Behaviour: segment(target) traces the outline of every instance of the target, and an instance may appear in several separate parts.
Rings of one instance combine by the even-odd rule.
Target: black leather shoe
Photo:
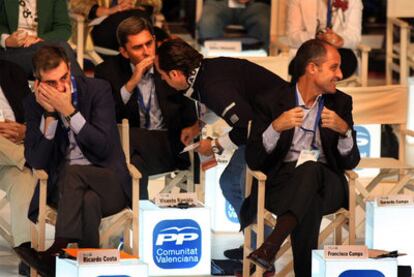
[[[243,246],[240,247],[226,250],[223,252],[224,256],[230,259],[237,260],[243,260]]]
[[[31,248],[19,247],[15,247],[14,250],[19,257],[25,263],[36,270],[41,276],[46,277],[55,277],[55,257],[48,255],[43,254],[44,252],[39,253],[35,249]]]
[[[275,247],[276,246],[272,244],[267,242],[264,242],[259,248],[249,254],[247,257],[249,259],[255,264],[263,268],[267,271],[270,271],[274,265],[276,254],[279,249]]]
[[[18,266],[18,271],[19,275],[26,276],[30,276],[30,267],[25,263],[21,261]]]

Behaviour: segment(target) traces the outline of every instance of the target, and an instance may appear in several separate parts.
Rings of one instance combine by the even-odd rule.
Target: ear
[[[306,70],[307,71],[311,74],[313,75],[314,74],[318,71],[318,68],[316,64],[312,62],[311,62],[307,65]]]
[[[125,48],[121,46],[119,49],[119,50],[121,54],[124,58],[128,59],[130,58],[128,54],[128,53]]]

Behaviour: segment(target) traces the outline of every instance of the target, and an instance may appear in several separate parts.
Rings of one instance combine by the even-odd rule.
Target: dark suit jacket
[[[24,97],[25,97],[31,93],[25,73],[22,68],[15,64],[4,60],[0,60],[0,86],[6,98],[14,113],[16,120],[16,122],[23,123],[25,122],[24,118],[23,101]]]
[[[86,120],[85,124],[79,133],[75,138],[84,156],[95,166],[111,169],[116,174],[122,185],[127,199],[131,200],[131,182],[120,141],[118,130],[115,119],[115,114],[113,100],[111,96],[109,84],[104,81],[81,77],[76,78],[78,93],[78,104],[77,108]],[[48,203],[56,202],[55,196],[58,190],[57,185],[58,177],[63,164],[65,163],[65,155],[68,144],[67,133],[61,121],[59,121],[54,139],[50,140],[46,139],[41,132],[39,127],[44,110],[36,101],[33,94],[28,97],[24,100],[25,113],[27,121],[27,129],[25,143],[25,157],[27,162],[32,168],[45,170],[49,174],[48,185]],[[34,222],[37,217],[39,190],[37,186],[29,208],[29,216]]]
[[[294,128],[282,132],[275,148],[271,153],[267,153],[263,145],[262,134],[269,126],[273,120],[280,116],[283,112],[294,108],[296,104],[295,95],[295,86],[290,86],[279,92],[274,94],[266,94],[258,100],[258,111],[254,119],[251,132],[246,149],[246,161],[250,168],[254,170],[259,170],[266,174],[269,181],[276,177],[282,163],[291,146],[294,133]],[[356,141],[356,132],[353,130],[353,137],[354,143],[351,152],[345,156],[341,156],[337,148],[339,136],[339,134],[328,128],[322,128],[319,121],[319,127],[322,146],[327,162],[328,167],[339,175],[345,180],[344,171],[356,167],[359,162],[360,158],[359,152]],[[337,90],[335,94],[326,94],[324,104],[325,107],[336,112],[342,119],[346,121],[350,128],[353,128],[352,109],[352,98],[341,91]],[[251,222],[253,216],[256,198],[252,193],[252,197],[248,197],[243,204],[242,211],[243,222],[242,223],[242,229]]]
[[[132,72],[129,60],[124,58],[121,54],[110,58],[96,67],[95,73],[95,77],[104,79],[110,82],[112,89],[112,94],[114,98],[116,107],[116,117],[118,122],[121,122],[123,118],[128,118],[131,127],[131,155],[136,151],[139,153],[147,152],[142,147],[151,147],[157,141],[162,141],[157,131],[147,131],[140,128],[141,126],[139,114],[139,108],[137,100],[137,94],[135,91],[125,105],[122,100],[120,92],[121,87],[125,85],[132,75]],[[184,146],[180,141],[180,134],[182,129],[191,125],[197,120],[195,110],[195,106],[194,102],[187,98],[181,93],[170,87],[163,81],[158,73],[154,71],[155,90],[163,118],[165,127],[168,131],[168,140],[175,159],[177,168],[182,169],[189,167],[188,155],[178,155]],[[146,143],[142,143],[144,139],[139,140],[139,137],[144,137]],[[158,151],[154,147],[154,151]]]
[[[61,40],[65,41],[71,36],[71,26],[67,8],[67,4],[65,0],[37,0],[38,22],[38,27],[37,29],[39,37],[45,40]],[[19,5],[19,1],[13,0],[0,0],[0,34],[6,33],[11,34],[17,30],[18,25]]]
[[[275,93],[283,87],[288,85],[288,83],[270,71],[258,65],[246,60],[241,59],[218,57],[220,58],[204,59],[197,75],[194,85],[194,92],[192,97],[199,100],[217,115],[223,118],[233,128],[229,134],[231,141],[237,145],[243,145],[246,143],[248,122],[253,119],[253,115],[255,111],[255,101],[257,96],[264,93]]]

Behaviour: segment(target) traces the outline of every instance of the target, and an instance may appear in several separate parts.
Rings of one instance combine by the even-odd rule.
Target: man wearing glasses
[[[120,55],[108,59],[96,67],[95,77],[104,79],[110,82],[113,96],[115,101],[117,121],[121,122],[123,118],[128,118],[131,128],[130,134],[131,138],[131,162],[138,168],[142,175],[140,183],[140,199],[148,199],[148,176],[178,169],[186,169],[190,166],[188,154],[179,154],[184,146],[180,141],[180,130],[191,125],[197,120],[193,102],[163,82],[160,76],[153,66],[154,62],[156,45],[153,28],[149,22],[143,18],[132,16],[121,22],[117,30],[117,37],[120,47]]]
[[[36,79],[34,94],[25,99],[24,105],[27,122],[27,130],[25,142],[25,158],[32,168],[45,170],[48,174],[48,204],[57,206],[57,218],[54,244],[47,250],[39,253],[30,249],[16,249],[17,254],[27,263],[38,270],[42,276],[54,276],[55,255],[69,243],[76,242],[82,247],[99,247],[99,229],[101,218],[117,213],[129,205],[131,194],[131,182],[126,165],[115,120],[115,113],[109,85],[105,81],[71,76],[68,59],[63,49],[56,46],[44,46],[36,52],[33,61]],[[37,187],[28,213],[31,220],[37,221],[39,191]]]

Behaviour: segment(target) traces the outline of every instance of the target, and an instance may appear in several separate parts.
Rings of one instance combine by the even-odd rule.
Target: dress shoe
[[[270,271],[274,265],[276,254],[279,249],[276,245],[273,244],[268,242],[264,242],[259,248],[249,254],[247,257],[249,259],[255,264],[263,268],[268,271]]]
[[[30,276],[30,267],[25,263],[21,261],[18,266],[18,271],[19,275],[26,276]]]
[[[55,257],[47,253],[47,255],[43,254],[46,252],[37,252],[35,249],[31,248],[19,247],[15,247],[14,250],[21,260],[32,268],[34,268],[41,276],[46,277],[51,277],[55,276]]]
[[[226,250],[223,252],[224,256],[230,259],[237,260],[243,260],[243,246],[239,246],[241,247]]]

